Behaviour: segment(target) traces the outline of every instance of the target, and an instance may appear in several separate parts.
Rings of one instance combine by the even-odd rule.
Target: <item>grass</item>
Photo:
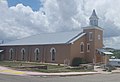
[[[76,68],[74,69],[70,69],[64,66],[60,66],[53,64],[55,65],[51,64],[44,64],[36,62],[30,62],[16,61],[0,61],[0,65],[3,66],[8,67],[19,70],[32,71],[42,72],[49,73],[53,73],[66,72],[80,72],[91,71],[93,70],[89,70],[79,69],[81,68],[77,69]],[[47,67],[47,69],[43,69],[31,68],[24,68],[20,69],[20,66],[39,66],[40,65],[46,65]]]

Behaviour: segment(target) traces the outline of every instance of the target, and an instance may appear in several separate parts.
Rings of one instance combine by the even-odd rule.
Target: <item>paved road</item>
[[[120,82],[120,74],[102,74],[92,75],[78,76],[73,76],[65,77],[61,77],[55,76],[57,77],[53,76],[55,77],[47,77],[33,76],[18,76],[6,75],[0,74],[0,82]]]

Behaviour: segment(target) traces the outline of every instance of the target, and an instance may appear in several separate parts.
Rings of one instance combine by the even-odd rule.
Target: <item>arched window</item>
[[[14,50],[11,48],[9,51],[9,59],[12,60],[13,60],[14,54]]]
[[[36,48],[34,52],[35,54],[35,61],[38,61],[40,56],[40,52],[39,48]]]
[[[90,52],[90,43],[87,43],[87,52]]]
[[[21,60],[25,60],[25,49],[23,47],[21,50]]]
[[[51,54],[51,61],[55,61],[56,49],[55,48],[51,48],[50,52]]]
[[[84,53],[84,44],[85,43],[81,42],[80,47],[80,52],[83,53]]]

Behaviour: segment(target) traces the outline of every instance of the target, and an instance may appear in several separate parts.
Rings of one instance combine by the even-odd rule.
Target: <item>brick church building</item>
[[[99,55],[97,52],[97,49],[99,49],[103,47],[103,30],[102,28],[98,26],[98,18],[94,9],[91,16],[89,19],[89,26],[85,27],[83,27],[83,30],[79,31],[64,32],[52,33],[45,33],[37,35],[35,35],[21,39],[13,41],[3,44],[0,45],[0,53],[1,51],[0,59],[3,60],[7,60],[24,61],[37,62],[54,63],[69,63],[67,64],[71,65],[73,59],[77,57],[81,58],[87,61],[92,63],[95,62],[103,62],[103,55]]]

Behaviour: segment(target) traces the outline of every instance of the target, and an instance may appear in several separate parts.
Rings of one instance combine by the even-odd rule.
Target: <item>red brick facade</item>
[[[6,46],[1,46],[1,49],[5,51],[2,54],[1,60],[8,60],[25,61],[37,62],[54,63],[62,63],[71,64],[73,59],[76,57],[79,57],[84,59],[88,62],[94,63],[97,62],[102,62],[103,59],[102,56],[98,55],[96,52],[97,49],[103,47],[103,31],[100,27],[96,26],[98,25],[98,18],[95,12],[94,10],[90,19],[90,24],[91,26],[83,28],[83,33],[85,33],[86,34],[78,38],[73,42],[68,44],[67,43],[61,44],[52,44],[34,45],[20,45],[12,46],[14,45]],[[95,23],[95,27],[94,25]]]
[[[100,59],[100,58],[96,53],[96,49],[98,48],[102,48],[103,46],[103,40],[102,35],[103,37],[102,33],[103,34],[102,30],[94,28],[95,29],[84,29],[84,32],[87,34],[83,36],[78,39],[74,42],[70,44],[62,44],[46,45],[29,45],[13,46],[2,46],[1,48],[4,50],[3,55],[3,60],[8,60],[25,61],[38,62],[55,63],[63,63],[67,62],[71,63],[73,59],[73,58],[78,57],[85,59],[88,62],[93,62],[94,59],[96,63],[98,59],[99,61]],[[56,60],[52,61],[51,54],[51,49],[54,48],[55,50],[55,59]],[[38,55],[39,55],[37,60],[36,61],[35,50],[38,49],[39,49]],[[92,41],[89,41],[89,33],[92,32]],[[82,42],[83,44],[83,48],[84,46],[83,52],[81,52],[80,45]],[[24,59],[22,59],[22,49],[26,50],[24,52]],[[10,53],[11,55],[10,49],[14,50],[13,51],[12,54],[13,54],[11,59],[10,57]],[[90,49],[88,53],[87,49],[87,45],[89,42],[89,47]],[[100,36],[100,39],[98,39],[98,36]]]

